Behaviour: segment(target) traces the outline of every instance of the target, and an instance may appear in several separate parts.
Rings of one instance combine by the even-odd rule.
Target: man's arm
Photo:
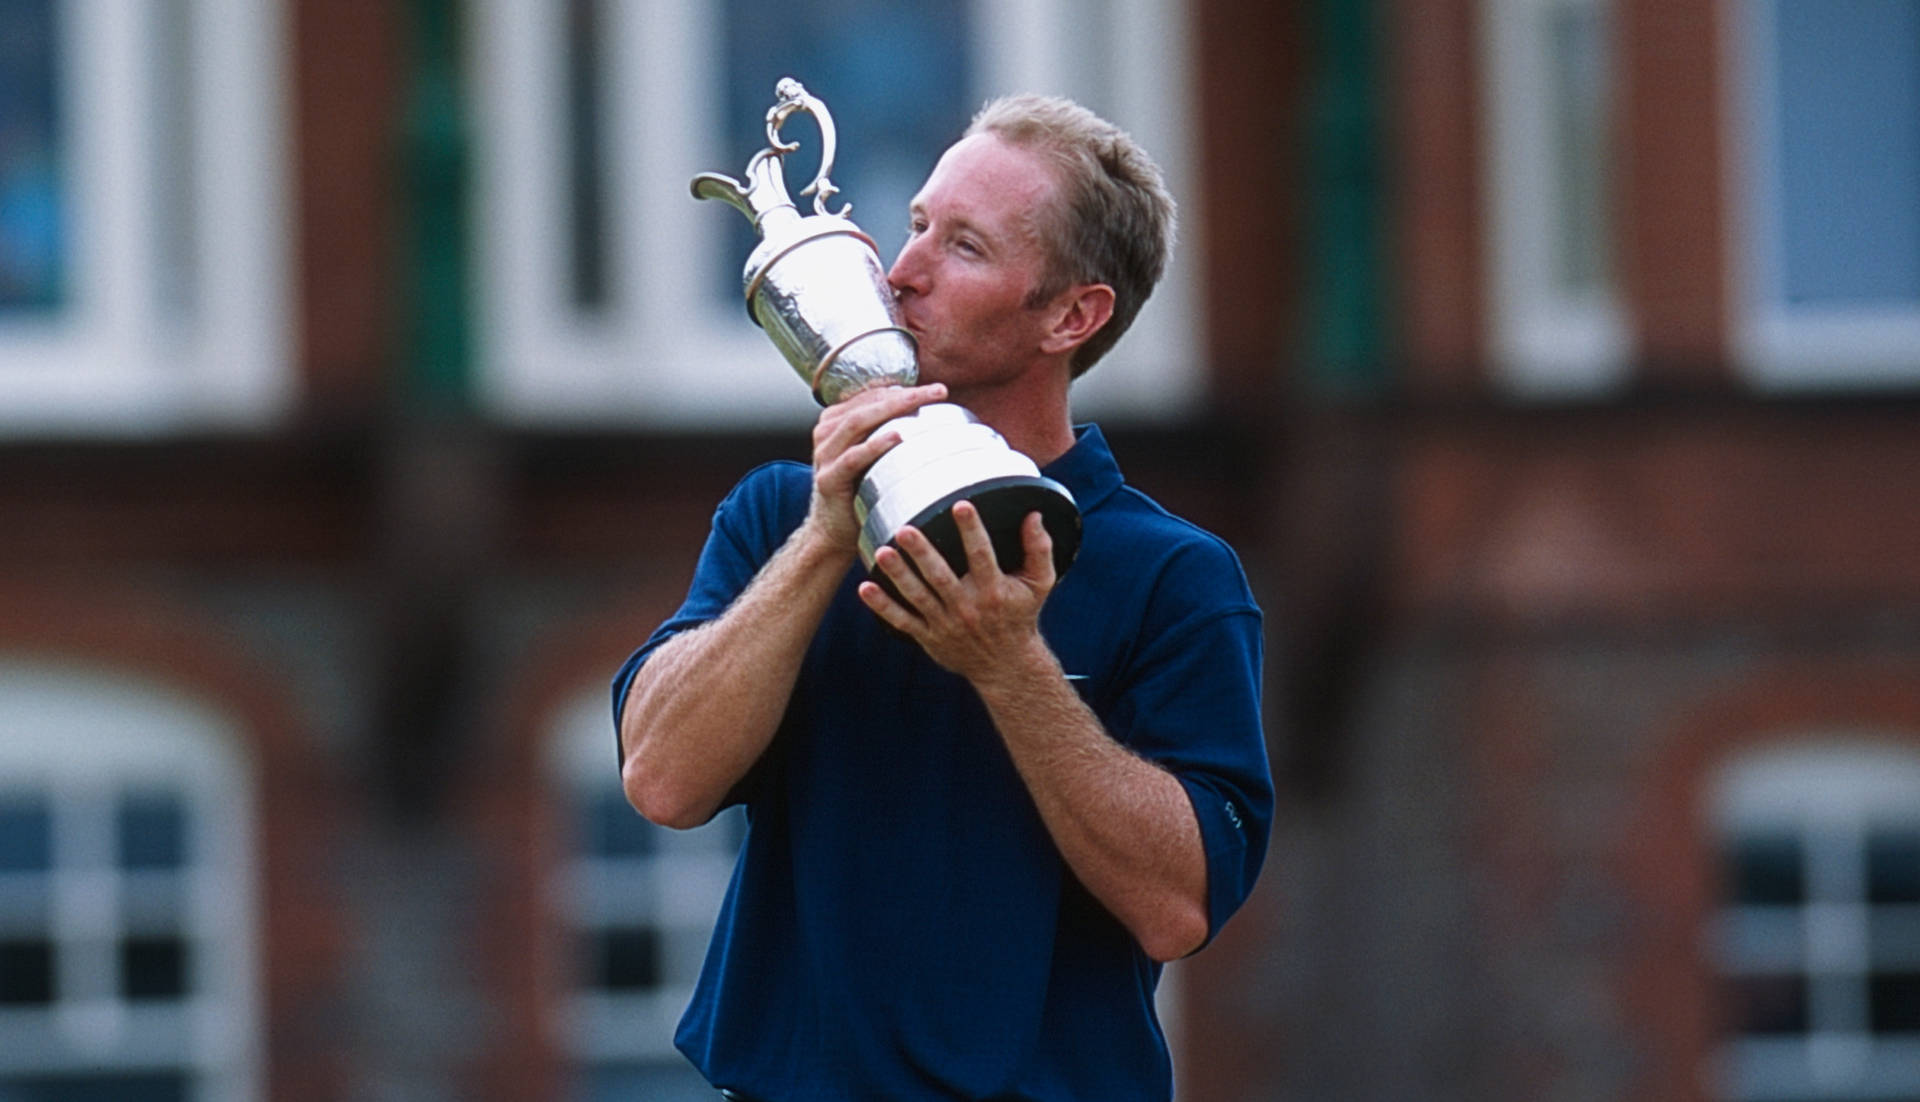
[[[690,828],[709,820],[770,744],[787,704],[808,645],[856,554],[858,529],[851,501],[864,472],[900,438],[894,432],[874,433],[883,423],[945,396],[945,387],[873,389],[824,410],[813,433],[813,491],[806,518],[721,617],[664,643],[644,663],[631,684],[621,719],[622,781],[629,802],[649,820],[671,827]]]
[[[1176,959],[1203,945],[1208,932],[1206,861],[1198,823],[1184,786],[1169,772],[1118,744],[1073,690],[1039,631],[1038,613],[1054,583],[1050,541],[1037,515],[1029,517],[1023,530],[1026,559],[1021,573],[1002,574],[976,510],[964,501],[955,507],[955,518],[968,554],[968,574],[957,579],[921,533],[904,529],[897,541],[919,567],[918,574],[900,553],[885,549],[876,560],[902,595],[898,603],[872,582],[861,585],[861,598],[882,618],[920,643],[937,662],[968,679],[979,693],[1063,858],[1082,882],[1158,961]]]

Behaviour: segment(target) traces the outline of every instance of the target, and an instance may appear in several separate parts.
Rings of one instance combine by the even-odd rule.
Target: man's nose
[[[896,293],[903,293],[909,290],[922,290],[920,274],[922,267],[918,260],[918,252],[916,245],[919,240],[919,236],[911,236],[903,245],[887,274],[888,283]]]

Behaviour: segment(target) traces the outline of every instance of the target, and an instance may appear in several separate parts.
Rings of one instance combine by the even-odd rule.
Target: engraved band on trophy
[[[743,273],[747,310],[824,406],[876,385],[913,385],[918,379],[916,344],[899,320],[895,299],[873,242],[850,218],[850,204],[830,213],[826,202],[839,190],[828,180],[836,150],[836,131],[825,105],[790,77],[776,85],[776,102],[766,115],[767,146],[748,162],[744,180],[707,172],[691,181],[695,198],[724,200],[750,218],[762,239],[747,258]],[[892,588],[873,568],[875,553],[908,524],[924,532],[958,575],[966,572],[967,561],[950,508],[960,500],[971,500],[985,523],[1002,570],[1015,571],[1025,562],[1020,527],[1026,516],[1039,511],[1052,540],[1055,571],[1064,573],[1080,546],[1080,514],[1071,494],[970,412],[952,403],[936,403],[887,423],[902,439],[868,470],[856,495],[861,560],[875,580]],[[795,112],[809,113],[818,123],[823,147],[817,175],[800,194],[813,196],[813,214],[803,216],[786,190],[782,159],[801,145],[781,140],[780,129]]]

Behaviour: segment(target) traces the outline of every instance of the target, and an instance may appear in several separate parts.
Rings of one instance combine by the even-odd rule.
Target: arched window
[[[742,813],[735,808],[694,831],[674,831],[649,824],[628,805],[621,789],[604,691],[595,687],[556,712],[546,737],[549,788],[566,829],[563,858],[553,869],[551,908],[563,927],[562,944],[571,947],[570,984],[553,1023],[558,1048],[571,1066],[572,1097],[590,1100],[644,1098],[657,1102],[710,1101],[713,1091],[672,1045],[674,1030],[693,990],[745,828]]]
[[[1725,996],[1725,1039],[1715,1073],[1723,1097],[1740,1100],[1920,1099],[1920,749],[1862,741],[1816,741],[1758,751],[1735,760],[1722,771],[1713,790],[1712,815],[1725,869],[1724,892],[1710,931],[1710,946]]]
[[[236,1102],[261,1096],[253,789],[250,768],[231,721],[199,701],[111,671],[0,656],[0,966],[0,1097],[45,1102],[106,1098],[136,1102]]]

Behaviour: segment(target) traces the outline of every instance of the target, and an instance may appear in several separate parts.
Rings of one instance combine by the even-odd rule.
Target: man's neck
[[[1028,456],[1039,466],[1045,466],[1069,450],[1075,442],[1066,387],[1062,385],[1034,385],[1031,379],[1012,385],[974,390],[954,390],[948,399],[964,407],[1000,434],[1011,448]]]

